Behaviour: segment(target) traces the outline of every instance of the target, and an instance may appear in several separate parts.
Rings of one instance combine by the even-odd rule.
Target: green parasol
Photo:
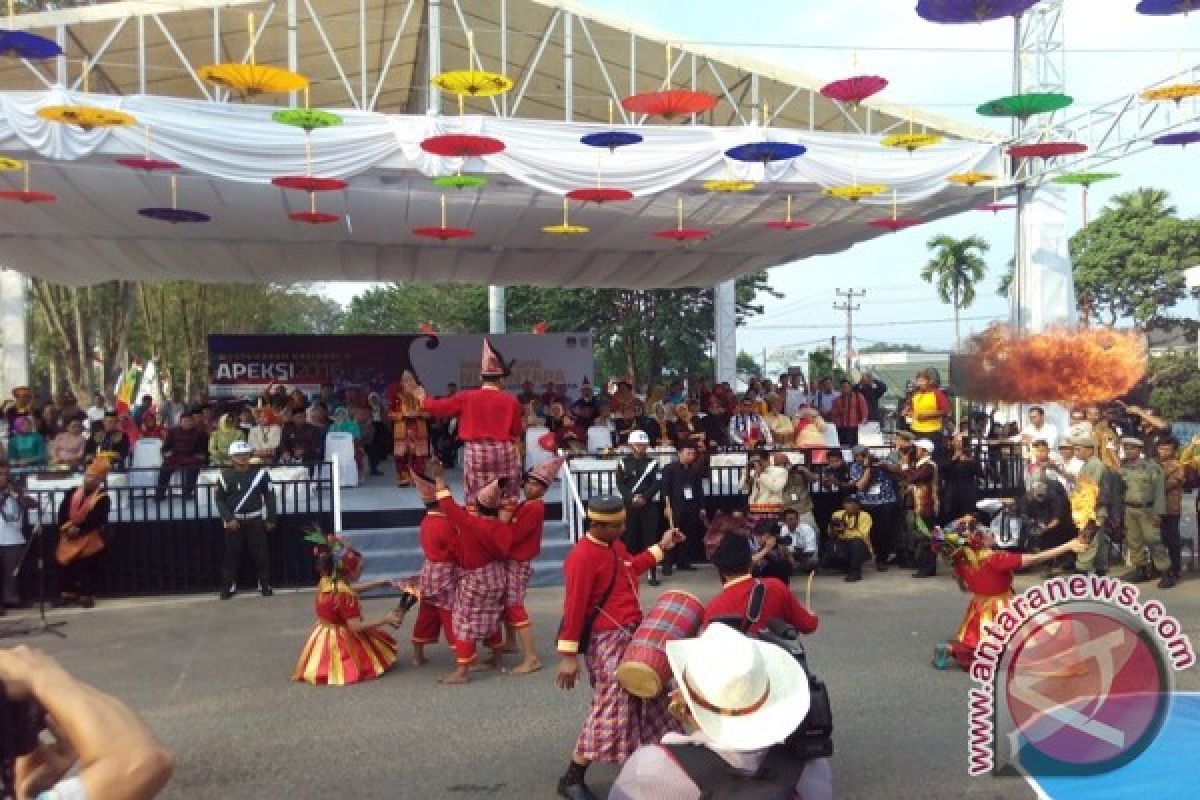
[[[1014,117],[1023,121],[1035,114],[1050,113],[1070,106],[1074,99],[1064,94],[1051,92],[1027,93],[999,98],[980,105],[976,110],[978,114],[990,117]]]

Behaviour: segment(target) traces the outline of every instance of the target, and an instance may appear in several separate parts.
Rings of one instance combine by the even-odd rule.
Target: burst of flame
[[[961,390],[967,396],[982,401],[1016,403],[1055,402],[1076,405],[1104,402],[1123,395],[1135,386],[1145,373],[1147,366],[1146,344],[1142,334],[1102,328],[1052,332],[1016,337],[1005,326],[993,326],[970,340],[965,355]]]

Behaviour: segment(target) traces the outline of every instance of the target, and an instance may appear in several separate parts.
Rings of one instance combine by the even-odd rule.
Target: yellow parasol
[[[573,235],[580,235],[588,233],[591,229],[586,226],[578,225],[574,225],[569,222],[569,203],[568,198],[563,197],[563,220],[561,224],[545,226],[541,229],[548,234],[568,236]]]
[[[76,126],[86,131],[101,127],[125,127],[136,123],[135,117],[127,113],[118,110],[75,104],[65,104],[48,106],[38,109],[38,116],[56,123]],[[83,63],[82,79],[84,96],[88,93],[89,65],[86,58]]]
[[[468,69],[443,72],[435,76],[431,81],[432,85],[442,91],[462,97],[490,97],[506,93],[514,87],[513,81],[503,74],[474,69],[476,55],[473,42],[473,32],[467,32],[468,48]]]
[[[197,73],[203,80],[228,89],[245,97],[255,96],[261,94],[291,92],[306,89],[309,85],[308,77],[283,68],[257,64],[255,58],[255,44],[257,39],[254,13],[249,13],[248,18],[249,46],[249,63],[224,63],[202,67]]]
[[[948,182],[969,187],[973,187],[977,184],[995,180],[996,176],[994,174],[970,171],[968,172],[952,174],[947,177]]]

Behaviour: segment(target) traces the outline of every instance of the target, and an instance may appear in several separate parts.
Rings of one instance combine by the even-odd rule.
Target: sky
[[[976,25],[934,25],[915,15],[915,0],[749,0],[741,5],[722,0],[581,0],[582,5],[675,34],[680,42],[702,43],[785,65],[829,81],[854,74],[881,74],[891,82],[881,98],[979,124],[989,123],[973,112],[980,103],[1011,93],[1011,19]],[[835,289],[867,290],[855,315],[856,343],[861,347],[876,341],[902,342],[932,349],[950,349],[953,344],[952,310],[939,302],[934,288],[918,278],[929,255],[925,243],[935,235],[980,236],[990,242],[989,270],[974,305],[963,312],[963,337],[1008,314],[1008,302],[995,294],[996,285],[1014,250],[1014,214],[971,212],[866,242],[842,253],[808,259],[771,270],[770,282],[783,298],[760,297],[766,312],[738,330],[738,349],[773,359],[792,347],[810,349],[844,336],[845,314],[834,309]],[[1140,90],[1200,60],[1200,16],[1147,17],[1134,13],[1135,0],[1065,0],[1066,92],[1075,98],[1072,114]],[[1145,186],[1167,189],[1182,216],[1200,216],[1200,145],[1188,149],[1158,148],[1096,169],[1122,173],[1120,178],[1093,186],[1089,202],[1093,215],[1115,194]],[[364,288],[362,284],[329,284],[328,294],[344,303]],[[1082,220],[1079,190],[1069,188],[1070,229],[1078,229]]]

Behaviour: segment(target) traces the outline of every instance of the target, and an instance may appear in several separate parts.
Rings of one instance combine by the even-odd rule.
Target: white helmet
[[[231,456],[248,455],[253,455],[253,448],[245,441],[239,440],[231,443],[229,447],[228,454]]]
[[[641,430],[634,430],[629,434],[628,443],[631,445],[639,444],[644,445],[650,445],[650,439],[647,433]]]

